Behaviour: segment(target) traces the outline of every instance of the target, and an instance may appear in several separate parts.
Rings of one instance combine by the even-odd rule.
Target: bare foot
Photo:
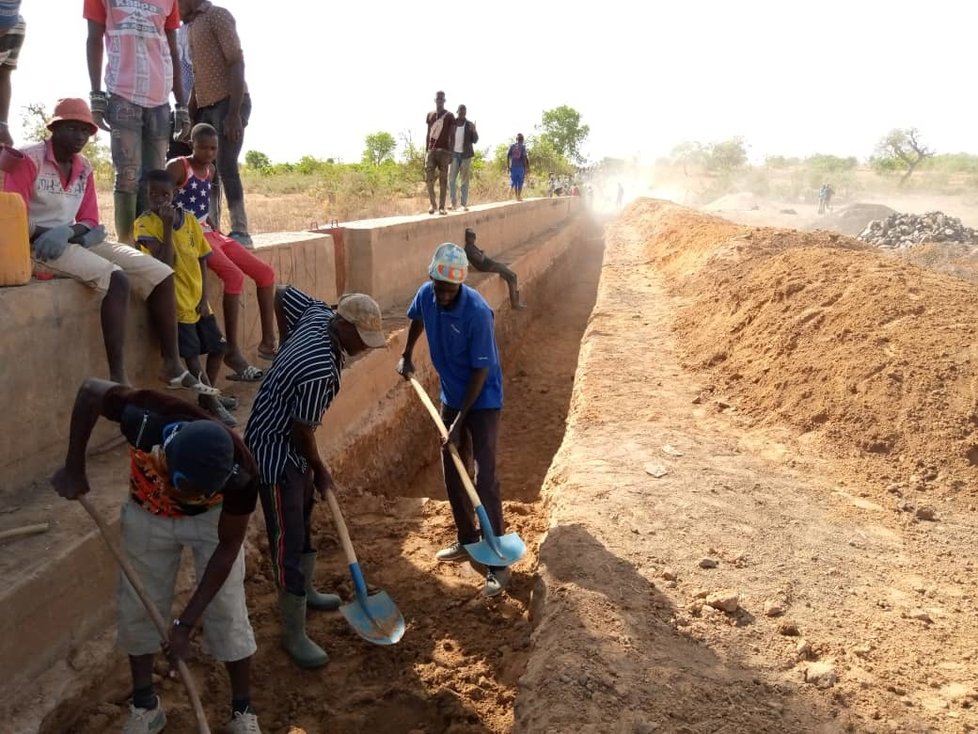
[[[236,373],[239,373],[247,369],[250,365],[243,355],[238,351],[226,354],[224,358],[224,364]]]

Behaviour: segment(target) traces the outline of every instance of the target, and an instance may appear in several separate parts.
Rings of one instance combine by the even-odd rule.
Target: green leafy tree
[[[272,163],[268,155],[258,150],[248,150],[245,155],[245,164],[247,168],[256,172],[264,174],[269,173],[272,168]]]
[[[705,167],[712,172],[723,174],[728,174],[747,166],[747,150],[745,140],[741,137],[735,137],[730,139],[710,144],[706,150]]]
[[[702,143],[694,141],[686,141],[675,146],[670,155],[671,160],[673,164],[682,166],[684,175],[688,176],[690,167],[703,165],[706,158],[706,152]]]
[[[935,156],[935,151],[923,144],[921,140],[919,131],[915,128],[907,128],[892,130],[879,141],[870,162],[873,168],[879,173],[904,171],[898,185],[903,186],[920,164],[927,159]]]
[[[539,140],[547,142],[558,154],[572,163],[583,164],[585,159],[581,152],[581,148],[589,135],[590,129],[588,125],[582,123],[581,113],[565,104],[556,108],[544,111],[539,129],[540,131]]]
[[[365,138],[365,148],[362,157],[363,162],[367,164],[378,165],[389,160],[393,160],[393,155],[397,146],[396,140],[392,134],[383,131],[379,131],[374,133],[368,134]]]
[[[562,176],[572,175],[575,169],[569,160],[555,146],[552,140],[545,136],[541,136],[530,140],[527,147],[530,163],[530,170],[538,177],[547,177],[551,174]],[[504,169],[508,146],[506,146],[507,150],[502,153]]]

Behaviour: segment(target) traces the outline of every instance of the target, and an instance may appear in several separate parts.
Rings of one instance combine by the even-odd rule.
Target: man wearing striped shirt
[[[311,516],[315,492],[323,499],[334,483],[316,445],[315,431],[340,387],[340,375],[346,357],[386,345],[380,308],[372,298],[363,294],[344,294],[335,310],[291,286],[277,290],[275,306],[281,341],[280,348],[259,389],[245,433],[245,441],[256,460],[261,477],[260,495],[265,517],[274,578],[279,590],[283,632],[282,645],[301,668],[317,668],[328,663],[328,654],[305,634],[306,608],[334,610],[341,604],[338,596],[318,593],[311,584],[317,555],[311,543]]]

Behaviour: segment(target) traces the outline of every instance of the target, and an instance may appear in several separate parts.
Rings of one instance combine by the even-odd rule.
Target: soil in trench
[[[517,682],[527,663],[531,627],[529,613],[539,540],[548,522],[538,494],[551,460],[562,439],[582,335],[593,305],[601,266],[602,241],[593,235],[571,250],[532,291],[531,317],[524,332],[505,350],[505,402],[497,461],[509,529],[518,532],[528,544],[527,557],[517,565],[508,593],[492,601],[481,596],[482,579],[470,565],[436,564],[433,553],[455,538],[437,461],[402,487],[366,487],[339,497],[368,583],[389,592],[406,619],[407,630],[400,644],[390,647],[371,646],[357,636],[338,613],[309,613],[309,635],[326,648],[332,658],[326,669],[300,672],[280,648],[276,594],[264,556],[264,533],[258,534],[259,547],[249,547],[246,591],[258,645],[253,668],[252,698],[264,731],[276,734],[296,725],[313,734],[347,731],[414,733],[510,732]],[[122,668],[65,731],[75,734],[97,734],[120,729],[127,713],[128,671]],[[353,595],[348,573],[326,508],[318,507],[315,523],[320,556],[316,582],[324,590],[335,590],[347,599]],[[224,669],[197,649],[190,665],[202,694],[209,721],[217,732],[229,716],[230,689]],[[169,718],[168,732],[192,732],[197,729],[180,680],[160,677],[158,684]],[[437,442],[432,431],[431,457],[437,456]],[[158,658],[158,673],[167,666]]]

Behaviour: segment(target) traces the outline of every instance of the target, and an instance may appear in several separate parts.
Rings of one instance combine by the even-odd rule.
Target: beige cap
[[[337,314],[355,326],[360,337],[366,346],[373,348],[381,348],[386,346],[386,338],[383,331],[381,310],[376,301],[366,294],[358,293],[344,294],[340,299],[337,308]]]

